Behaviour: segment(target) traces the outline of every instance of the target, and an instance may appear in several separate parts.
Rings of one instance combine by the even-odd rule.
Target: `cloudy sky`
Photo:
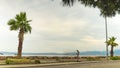
[[[29,19],[33,20],[30,23],[32,27],[32,33],[30,34],[26,34],[24,38],[23,51],[24,52],[40,52],[38,53],[55,52],[59,53],[68,52],[72,52],[78,49],[78,50],[83,51],[94,51],[92,50],[100,51],[105,50],[105,35],[104,18],[99,16],[100,13],[98,9],[96,8],[85,7],[79,3],[76,4],[72,7],[63,7],[61,2],[62,0],[18,0],[0,0],[0,51],[6,51],[15,52],[17,51],[18,41],[18,31],[11,31],[10,32],[9,27],[7,24],[8,20],[15,17],[15,15],[22,11],[24,11],[27,13],[28,19]],[[116,15],[115,17],[111,18],[108,19],[108,29],[109,37],[113,36],[117,37],[117,41],[119,44],[120,40],[120,19],[119,21],[120,15]],[[119,46],[115,49],[120,49],[120,46]]]

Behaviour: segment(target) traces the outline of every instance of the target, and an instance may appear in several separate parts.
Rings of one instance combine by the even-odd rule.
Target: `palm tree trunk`
[[[21,29],[19,33],[19,41],[18,48],[18,52],[17,57],[20,58],[21,58],[22,54],[22,47],[24,35],[24,33]]]
[[[111,56],[112,58],[114,53],[113,50],[113,46],[111,46],[111,50],[110,54],[111,52]]]
[[[108,41],[108,35],[107,22],[107,17],[105,15],[105,27],[106,37],[106,41]],[[108,61],[108,44],[106,42],[106,57]]]

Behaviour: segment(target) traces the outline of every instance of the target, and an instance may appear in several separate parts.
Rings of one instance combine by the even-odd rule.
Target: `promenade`
[[[14,65],[0,65],[0,68],[120,68],[120,61],[88,61],[84,62],[72,62],[58,63],[44,64],[28,64]]]

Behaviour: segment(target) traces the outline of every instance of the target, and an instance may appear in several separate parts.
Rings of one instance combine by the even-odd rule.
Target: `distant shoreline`
[[[54,56],[59,57],[75,57],[77,55],[21,55],[24,56],[32,56],[30,57],[35,56],[43,56],[52,57],[56,57]],[[105,55],[79,55],[79,57],[91,57],[104,56],[105,58]],[[0,55],[1,56],[17,56],[15,55]],[[120,56],[120,55],[116,55],[116,56]]]

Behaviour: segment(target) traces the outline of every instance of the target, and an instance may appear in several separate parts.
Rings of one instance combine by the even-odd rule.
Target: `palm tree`
[[[8,22],[9,27],[10,25],[10,30],[16,30],[14,31],[19,30],[18,38],[19,38],[18,50],[17,57],[20,58],[21,58],[22,54],[22,47],[24,38],[24,34],[30,32],[30,34],[32,29],[29,23],[30,21],[31,23],[31,20],[27,20],[26,13],[27,12],[20,12],[20,14],[17,14],[15,17],[15,19],[10,19]]]
[[[110,37],[112,38],[108,38],[110,39],[106,42],[108,46],[111,45],[111,47],[110,56],[113,57],[114,55],[114,47],[118,46],[117,42],[116,44],[115,42],[116,38],[114,37]]]
[[[73,5],[75,1],[82,2],[80,3],[86,6],[94,7],[95,9],[97,7],[100,11],[101,12],[100,15],[101,17],[102,15],[105,19],[105,26],[106,38],[106,42],[108,40],[108,36],[107,25],[107,17],[112,17],[116,15],[116,13],[120,13],[120,6],[119,2],[120,4],[120,0],[62,0],[63,4],[63,5],[72,6],[73,6]],[[108,46],[106,43],[106,57],[108,60]]]

